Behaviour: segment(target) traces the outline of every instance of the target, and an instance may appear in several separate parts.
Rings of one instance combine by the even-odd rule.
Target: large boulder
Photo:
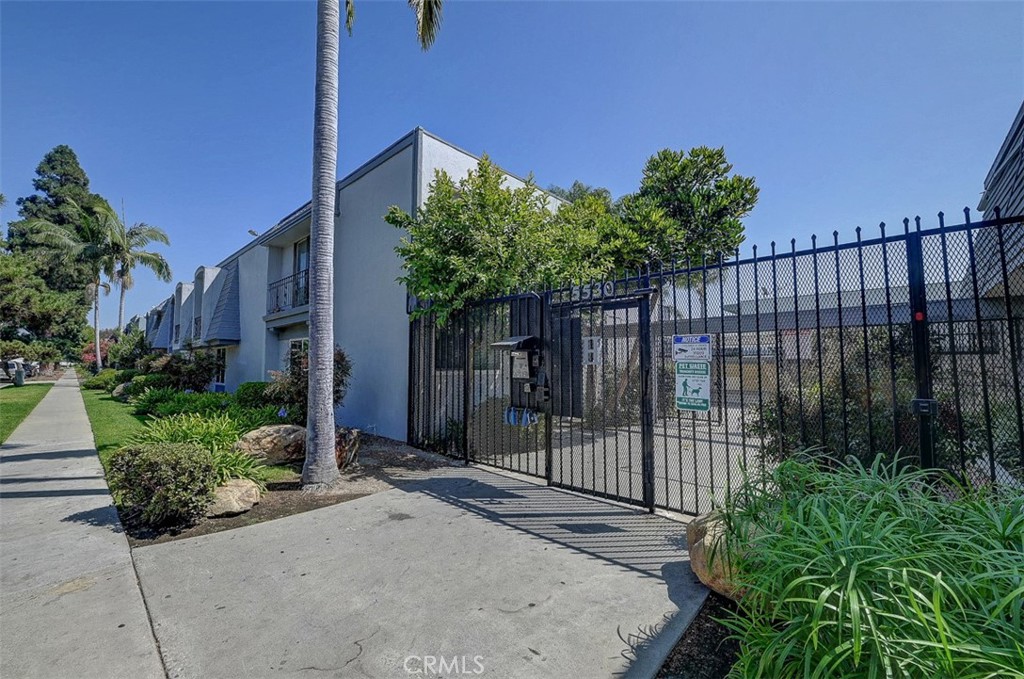
[[[267,425],[246,433],[236,444],[236,449],[262,459],[268,464],[285,464],[301,460],[304,456],[306,432],[305,428],[297,425]]]
[[[360,444],[361,433],[359,429],[340,427],[336,427],[336,438],[335,451],[336,459],[339,469],[343,470],[356,460]]]
[[[124,393],[126,389],[129,385],[128,383],[123,383],[116,386],[113,390],[111,395],[115,399],[121,400],[127,397]]]
[[[734,583],[726,547],[724,521],[716,510],[696,518],[687,525],[687,541],[691,568],[705,586],[720,594],[737,602],[744,591]]]
[[[245,479],[232,479],[214,491],[214,499],[207,509],[207,517],[214,517],[231,516],[249,511],[260,499],[260,488],[255,482]]]

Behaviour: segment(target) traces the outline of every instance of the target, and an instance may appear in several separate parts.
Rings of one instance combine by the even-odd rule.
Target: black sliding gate
[[[440,326],[427,309],[417,309],[411,325],[409,435],[412,444],[478,463],[540,477],[553,485],[647,507],[701,514],[722,500],[747,467],[773,465],[796,449],[815,446],[837,457],[851,456],[869,463],[878,453],[928,467],[944,467],[971,484],[996,483],[1024,489],[1024,355],[1024,225],[1019,217],[972,223],[966,210],[964,224],[924,227],[907,219],[895,235],[881,226],[878,237],[841,243],[835,233],[830,244],[780,251],[713,261],[685,262],[604,282],[480,301]],[[711,394],[700,411],[678,409],[700,391],[679,375],[673,338],[703,336],[711,348],[704,365]],[[513,376],[513,356],[493,343],[522,335],[537,338],[537,393],[525,401]]]

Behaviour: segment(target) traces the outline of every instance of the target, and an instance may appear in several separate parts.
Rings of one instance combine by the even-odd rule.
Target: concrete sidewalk
[[[0,449],[0,677],[144,678],[165,676],[134,569],[128,545],[108,491],[77,382],[71,370],[61,378]]]
[[[498,679],[652,677],[696,613],[708,592],[689,569],[684,525],[635,510],[475,468],[446,468],[390,490],[349,502],[230,531],[135,549],[138,571],[170,676],[182,678],[335,677],[396,678],[467,675]]]

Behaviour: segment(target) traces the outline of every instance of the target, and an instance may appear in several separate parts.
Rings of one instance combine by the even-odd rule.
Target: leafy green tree
[[[132,272],[136,267],[140,266],[150,269],[160,281],[169,282],[173,279],[171,269],[163,255],[143,249],[152,242],[169,245],[169,238],[162,229],[141,222],[127,228],[121,219],[113,225],[111,267],[106,273],[109,279],[119,287],[119,307],[117,332],[122,333],[124,329],[125,299],[127,290],[133,286],[134,282]]]
[[[6,247],[13,252],[33,253],[40,261],[39,273],[50,288],[61,292],[74,291],[81,294],[91,279],[89,268],[82,263],[69,262],[58,253],[41,249],[41,244],[32,237],[30,225],[34,220],[41,220],[62,226],[76,226],[80,209],[106,203],[102,198],[89,190],[89,180],[74,151],[67,145],[58,145],[46,154],[37,167],[33,187],[37,193],[17,199],[21,220],[9,223]],[[87,303],[83,296],[83,307]]]
[[[83,266],[90,273],[85,292],[92,302],[94,316],[95,346],[100,346],[99,308],[101,292],[109,292],[109,284],[102,281],[102,273],[114,269],[116,252],[113,242],[120,221],[110,208],[104,204],[96,204],[85,209],[70,201],[71,205],[77,212],[72,223],[60,224],[41,219],[30,219],[26,225],[31,239],[50,248],[61,256],[66,262]],[[102,369],[102,357],[97,355],[97,371]]]
[[[76,292],[58,292],[49,288],[38,272],[38,262],[34,257],[20,253],[0,254],[0,339],[11,340],[47,341],[56,346],[65,354],[73,351],[80,344],[85,323],[85,311],[81,304],[81,294]]]
[[[310,292],[309,333],[308,408],[306,454],[302,477],[304,485],[308,490],[323,490],[335,484],[340,477],[335,456],[335,434],[333,398],[334,312],[333,294],[334,222],[338,136],[338,99],[340,24],[340,0],[318,0],[314,121],[313,130],[313,185],[311,207],[311,243],[309,284]],[[431,46],[440,27],[442,0],[408,0],[415,14],[417,35],[424,51]],[[354,0],[345,0],[347,30],[351,33],[355,17]]]
[[[696,267],[706,256],[711,262],[721,255],[725,258],[731,257],[744,239],[742,219],[750,213],[757,201],[759,191],[754,178],[732,174],[733,166],[727,161],[724,149],[699,146],[687,152],[665,149],[652,156],[645,165],[639,191],[620,201],[620,214],[627,225],[634,229],[646,248],[648,261],[653,264],[669,264],[674,260],[682,267],[688,261]]]
[[[574,203],[586,198],[596,198],[602,201],[610,212],[613,208],[613,203],[611,192],[606,188],[588,185],[576,179],[568,189],[557,185],[550,185],[547,190],[550,193],[569,203]]]
[[[405,275],[400,278],[412,295],[431,304],[430,310],[441,324],[468,302],[523,288],[548,286],[604,275],[611,261],[601,243],[605,231],[616,228],[618,222],[597,196],[560,205],[528,179],[522,187],[508,186],[506,175],[485,156],[465,177],[457,181],[443,171],[437,171],[424,205],[413,216],[393,206],[384,219],[406,233],[396,251],[405,261]]]

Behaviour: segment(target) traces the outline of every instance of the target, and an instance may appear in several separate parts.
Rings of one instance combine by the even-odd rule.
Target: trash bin
[[[25,371],[22,367],[15,370],[14,377],[14,385],[19,387],[24,385],[25,381]]]

